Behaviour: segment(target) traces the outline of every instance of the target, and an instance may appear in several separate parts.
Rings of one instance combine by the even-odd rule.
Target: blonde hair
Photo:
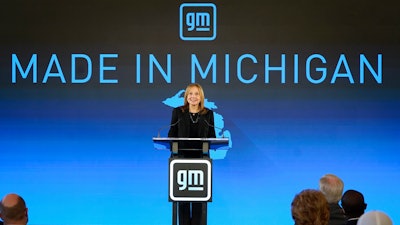
[[[188,110],[189,108],[189,104],[187,98],[187,97],[189,93],[189,89],[194,88],[198,88],[199,94],[200,96],[199,111],[200,114],[204,114],[208,111],[207,110],[204,105],[205,98],[203,89],[200,84],[196,83],[190,83],[186,88],[184,96],[184,105],[181,107],[182,111]]]

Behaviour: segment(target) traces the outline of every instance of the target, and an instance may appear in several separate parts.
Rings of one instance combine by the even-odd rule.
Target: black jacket
[[[181,106],[173,109],[171,121],[171,125],[170,129],[168,133],[168,137],[190,137],[191,130],[191,123],[192,123],[188,109],[182,113]],[[206,113],[202,115],[199,115],[198,122],[197,120],[198,125],[196,138],[215,138],[216,136],[214,126],[214,116],[212,110],[207,109]]]
[[[329,225],[345,225],[347,221],[346,217],[343,210],[339,205],[340,204],[335,203],[331,203],[329,204],[330,212],[330,216]]]

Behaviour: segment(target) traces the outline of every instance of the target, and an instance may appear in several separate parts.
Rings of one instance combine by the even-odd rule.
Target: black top
[[[182,137],[205,138],[215,138],[216,136],[214,126],[214,118],[213,111],[207,109],[206,113],[202,114],[198,113],[191,115],[188,110],[182,111],[180,106],[173,109],[171,121],[171,125],[170,129],[168,133],[168,137]]]
[[[359,218],[353,218],[355,219],[351,219],[347,220],[346,224],[344,225],[357,225],[358,219]]]
[[[214,126],[214,116],[212,110],[206,109],[206,112],[202,114],[200,113],[196,113],[192,114],[187,110],[182,111],[181,107],[176,107],[178,108],[174,108],[172,112],[171,125],[170,129],[168,133],[168,137],[173,137],[200,138],[215,138],[216,136]],[[202,142],[197,143],[191,142],[191,146],[187,143],[181,143],[180,141],[179,145],[180,153],[184,154],[184,157],[201,157],[202,153],[201,151],[193,152],[195,151],[181,151],[181,149],[192,149],[202,150]]]
[[[343,210],[339,205],[340,204],[335,203],[331,203],[329,204],[330,212],[330,216],[329,225],[342,225],[346,224],[347,220]]]

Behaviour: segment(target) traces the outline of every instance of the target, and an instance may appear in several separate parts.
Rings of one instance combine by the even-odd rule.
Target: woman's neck
[[[199,106],[197,105],[189,105],[189,112],[194,113],[198,113],[199,111]]]

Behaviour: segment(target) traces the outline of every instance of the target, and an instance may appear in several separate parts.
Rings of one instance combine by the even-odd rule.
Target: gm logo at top
[[[183,3],[180,7],[180,38],[185,41],[211,41],[216,38],[217,20],[216,22],[217,15],[216,6],[212,3]]]

